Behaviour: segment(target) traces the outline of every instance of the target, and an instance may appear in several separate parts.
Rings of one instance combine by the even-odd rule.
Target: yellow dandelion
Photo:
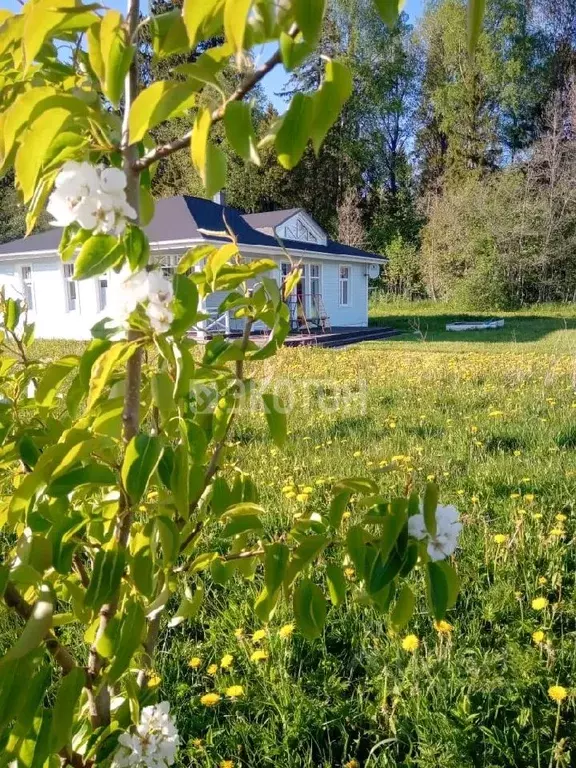
[[[566,688],[560,685],[551,686],[548,690],[548,696],[554,701],[560,704],[563,700],[567,698],[568,692]]]
[[[188,663],[188,666],[193,669],[198,669],[201,665],[202,662],[200,657],[195,656],[190,659]]]
[[[450,634],[453,629],[453,625],[445,620],[434,621],[434,629],[441,634]]]
[[[200,702],[203,706],[210,707],[215,706],[219,702],[221,698],[219,694],[215,692],[210,693],[206,693],[201,697]]]
[[[542,513],[533,513],[532,515],[533,519],[538,520],[542,519],[543,516]]]
[[[212,676],[217,674],[218,668],[217,664],[211,664],[207,669],[207,673]]]
[[[299,502],[304,503],[308,501],[309,497],[309,495],[305,493],[298,493],[296,496],[296,500]]]
[[[158,674],[152,673],[148,680],[148,686],[151,687],[157,687],[161,682],[161,678]]]
[[[260,629],[256,631],[255,631],[252,636],[252,641],[255,643],[261,642],[263,640],[267,637],[267,633],[265,629]]]
[[[518,493],[511,493],[510,496],[511,499],[516,499],[520,498],[520,494]]]
[[[225,654],[222,658],[220,662],[220,667],[223,669],[228,669],[232,666],[234,657],[230,654]]]
[[[536,630],[536,631],[532,633],[532,639],[534,643],[538,645],[543,643],[545,639],[545,632],[541,630]]]
[[[351,760],[345,763],[343,768],[360,768],[360,763],[355,759],[351,759]]]
[[[244,689],[242,685],[234,685],[226,688],[226,695],[230,698],[239,698],[244,696]]]
[[[204,741],[203,743],[203,739],[200,738],[196,738],[192,740],[192,744],[195,748],[199,749],[203,747]]]
[[[567,519],[567,515],[560,513],[555,516],[555,518],[556,520],[561,523],[566,521]]]
[[[254,651],[249,659],[253,662],[259,662],[264,661],[268,658],[268,654],[266,651],[262,650],[259,649]]]
[[[471,502],[474,503],[478,503],[480,501],[479,497],[474,495],[474,496],[471,497]]]
[[[280,638],[285,639],[289,638],[293,633],[295,628],[295,624],[289,623],[280,628],[278,633]]]
[[[546,585],[548,583],[548,579],[545,577],[542,576],[538,578],[538,584],[544,586],[542,585]]]
[[[548,605],[548,600],[544,597],[540,597],[533,599],[531,605],[534,610],[544,610]]]
[[[235,764],[234,761],[230,760],[224,760],[220,762],[220,764],[219,768],[235,768]]]
[[[556,527],[550,530],[550,535],[556,537],[560,537],[564,535],[564,531],[562,528]]]
[[[302,493],[306,494],[310,494],[313,493],[314,489],[312,486],[306,486],[302,488]]]
[[[403,638],[402,643],[402,648],[406,651],[411,653],[415,652],[418,648],[420,643],[419,638],[413,634],[409,634]]]
[[[499,545],[506,543],[508,537],[504,534],[497,534],[493,536],[493,538],[494,542]]]
[[[353,457],[356,458],[360,457],[362,455],[361,451],[356,451],[353,453]]]
[[[523,498],[524,498],[525,501],[529,503],[534,501],[535,497],[535,495],[533,494],[525,494]]]
[[[354,568],[350,567],[349,567],[344,570],[344,572],[345,576],[349,579],[353,579],[355,576],[355,572]]]
[[[237,639],[242,639],[244,636],[244,629],[240,627],[241,628],[237,628],[234,630],[234,634]]]

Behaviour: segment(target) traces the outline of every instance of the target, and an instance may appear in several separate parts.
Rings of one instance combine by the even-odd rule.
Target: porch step
[[[401,334],[405,332],[393,328],[385,327],[369,327],[367,328],[359,328],[325,334],[303,335],[296,337],[288,337],[285,342],[285,346],[289,347],[308,346],[316,346],[324,348],[336,348],[367,341],[387,339]]]

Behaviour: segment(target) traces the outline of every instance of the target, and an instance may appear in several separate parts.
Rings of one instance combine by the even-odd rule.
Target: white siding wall
[[[323,262],[322,270],[321,290],[324,304],[332,326],[368,326],[367,285],[369,280],[365,275],[367,265],[343,261],[338,263],[334,262]],[[339,269],[340,265],[349,267],[349,306],[340,306],[340,297]]]
[[[90,329],[100,317],[97,300],[97,284],[95,278],[76,282],[77,296],[77,310],[67,311],[65,284],[61,263],[58,256],[6,262],[0,261],[0,284],[5,284],[7,295],[23,298],[23,286],[21,278],[21,266],[31,266],[34,297],[34,311],[29,313],[29,318],[36,323],[35,334],[38,338],[91,339]]]
[[[67,311],[64,279],[60,260],[56,255],[52,257],[41,257],[10,261],[0,261],[0,284],[5,285],[8,295],[23,296],[23,287],[21,277],[21,266],[32,266],[35,308],[29,317],[36,322],[36,337],[41,338],[90,339],[90,328],[103,316],[99,313],[97,279],[88,279],[77,283],[77,310],[72,312]],[[321,264],[321,295],[332,326],[364,326],[368,325],[367,264],[362,263],[327,261],[310,258],[303,261],[307,264],[314,263]],[[349,306],[340,306],[339,265],[350,266],[349,292],[350,296]],[[214,311],[225,296],[221,293],[209,298],[208,309]],[[242,322],[232,320],[231,326],[238,329],[242,327]],[[109,296],[111,288],[110,284],[116,276],[112,272],[109,283]],[[279,284],[281,279],[279,268],[276,274]],[[305,288],[306,293],[310,292],[309,283]],[[277,257],[278,264],[285,258]]]

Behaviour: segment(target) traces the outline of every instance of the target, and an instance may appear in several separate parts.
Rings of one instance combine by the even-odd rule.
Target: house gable
[[[299,210],[275,228],[275,234],[282,239],[300,242],[310,243],[327,246],[327,235],[317,223],[303,210]]]

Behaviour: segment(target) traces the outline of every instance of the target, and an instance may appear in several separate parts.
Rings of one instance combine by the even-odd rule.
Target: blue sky
[[[269,98],[279,111],[283,111],[286,106],[282,99],[278,98],[275,94],[283,90],[289,77],[288,73],[279,65],[269,74],[264,82],[264,89]],[[425,4],[425,0],[405,0],[404,10],[407,12],[411,22],[415,22],[421,13]],[[262,47],[255,52],[259,59],[264,60],[270,56],[274,49],[273,45],[268,45]],[[17,0],[0,0],[0,8],[6,8],[12,10],[18,10],[20,6]],[[108,0],[105,5],[123,10],[126,4],[124,0]],[[147,5],[145,0],[142,3],[143,9]]]

